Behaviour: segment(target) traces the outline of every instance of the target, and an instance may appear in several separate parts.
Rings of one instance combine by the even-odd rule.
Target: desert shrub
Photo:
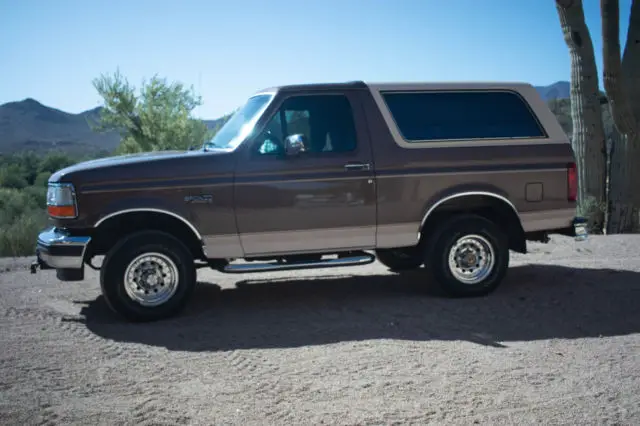
[[[53,153],[43,158],[39,165],[39,172],[45,172],[54,173],[59,170],[74,164],[75,164],[77,160],[63,153]]]
[[[42,210],[46,210],[46,201],[47,187],[43,185],[44,186],[30,186],[25,188],[20,192],[23,192],[28,199],[29,205],[33,205],[33,202],[35,202],[38,208]]]
[[[44,211],[32,210],[18,216],[13,222],[12,226],[0,228],[0,256],[10,256],[14,257],[32,255],[34,251],[36,240],[38,234],[46,224],[46,216]]]
[[[0,187],[5,188],[21,189],[28,186],[28,181],[24,178],[24,174],[21,168],[16,165],[13,164],[9,165],[5,165],[0,168]]]
[[[0,155],[0,256],[19,256],[32,255],[34,251],[37,235],[47,225],[46,204],[46,188],[48,180],[52,173],[77,162],[79,160],[63,152],[54,152],[42,157],[30,152],[11,155]]]
[[[43,171],[43,172],[38,173],[34,180],[34,182],[33,186],[38,187],[46,187],[49,179],[52,174],[52,173],[47,171]]]
[[[28,190],[21,190],[5,188],[0,188],[0,226],[4,227],[10,225],[14,219],[21,214],[31,210],[39,209],[37,197]]]
[[[46,198],[46,188],[29,187],[21,190],[4,188],[0,188],[0,256],[24,256],[33,254],[37,235],[46,225],[47,219],[45,208]]]

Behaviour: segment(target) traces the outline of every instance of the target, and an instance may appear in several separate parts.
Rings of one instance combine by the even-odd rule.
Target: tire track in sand
[[[247,391],[255,396],[254,401],[268,401],[272,402],[268,409],[270,423],[274,421],[279,424],[295,423],[295,416],[291,409],[291,405],[287,403],[292,391],[292,385],[287,385],[282,374],[282,366],[275,362],[280,358],[272,356],[269,349],[258,350],[231,350],[224,353],[225,362],[232,367],[238,378],[247,387]]]
[[[46,309],[39,309],[24,307],[9,307],[3,312],[2,316],[9,319],[26,320],[47,324],[62,332],[91,346],[91,351],[106,360],[125,358],[130,359],[147,359],[149,355],[140,345],[132,344],[123,344],[110,339],[106,339],[94,333],[83,323],[84,318],[72,311],[76,308],[71,304],[57,299],[46,304]]]
[[[190,424],[191,418],[182,414],[169,406],[171,404],[170,397],[167,395],[163,401],[161,397],[162,393],[157,391],[147,393],[147,398],[134,406],[131,412],[133,421],[138,425],[169,426]]]
[[[50,404],[45,404],[40,407],[41,411],[38,413],[37,418],[35,424],[38,426],[56,426],[62,423],[59,416],[54,409]]]

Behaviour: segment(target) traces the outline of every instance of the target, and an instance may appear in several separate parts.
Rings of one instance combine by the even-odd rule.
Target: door
[[[365,125],[354,94],[309,93],[286,96],[260,133],[249,141],[236,165],[235,198],[237,224],[244,253],[249,256],[317,252],[330,250],[375,248],[376,222],[376,198],[371,149],[366,130],[358,129],[357,124]],[[284,156],[283,139],[292,134],[302,134],[305,141],[305,151],[294,157]]]

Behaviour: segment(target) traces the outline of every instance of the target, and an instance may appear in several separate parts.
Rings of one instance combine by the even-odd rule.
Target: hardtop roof
[[[515,90],[534,87],[530,84],[525,82],[515,81],[438,81],[374,82],[368,82],[361,80],[356,81],[338,82],[324,82],[284,85],[271,87],[260,90],[255,93],[280,92],[314,91],[351,90],[360,90],[364,89],[385,90],[453,90],[457,89],[468,90],[486,89]]]

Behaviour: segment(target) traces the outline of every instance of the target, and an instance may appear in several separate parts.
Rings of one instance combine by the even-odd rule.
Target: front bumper
[[[36,261],[33,263],[43,269],[83,269],[85,254],[87,247],[91,241],[91,237],[83,236],[73,236],[63,229],[52,227],[43,231],[38,235],[36,247]],[[32,272],[35,272],[34,267],[32,267]]]

